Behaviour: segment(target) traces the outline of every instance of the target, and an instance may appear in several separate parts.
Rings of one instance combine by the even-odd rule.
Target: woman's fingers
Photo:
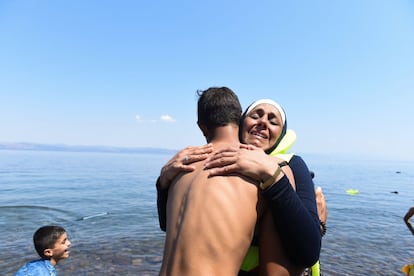
[[[160,177],[160,187],[164,188],[168,188],[172,180],[181,172],[192,172],[195,168],[192,163],[200,161],[206,159],[213,150],[213,146],[211,143],[202,146],[194,147],[190,146],[183,149],[178,152],[162,167]]]
[[[225,151],[227,152],[222,152],[216,153],[212,156],[208,158],[204,166],[205,169],[207,169],[229,165],[236,163],[239,155],[238,152],[229,152]]]
[[[198,161],[205,160],[213,150],[213,146],[211,143],[209,144],[198,147],[188,147],[180,152],[179,157],[178,155],[177,161],[183,165],[188,165]]]
[[[235,172],[237,172],[239,168],[238,167],[236,163],[232,163],[232,164],[221,166],[223,167],[215,167],[209,170],[209,176],[227,175],[228,174]]]

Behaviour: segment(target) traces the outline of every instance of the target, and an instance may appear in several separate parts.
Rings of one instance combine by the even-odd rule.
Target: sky
[[[298,153],[350,154],[365,157],[388,157],[414,160],[414,107],[414,4],[413,0],[281,1],[225,1],[165,1],[81,0],[65,1],[31,0],[23,1],[5,0],[0,2],[0,143],[21,142],[52,144],[117,146],[122,147],[148,147],[174,149],[204,144],[205,140],[196,124],[197,90],[215,86],[227,86],[237,93],[243,108],[258,98],[271,98],[283,106],[287,114],[288,127],[296,132],[297,140],[291,151]]]

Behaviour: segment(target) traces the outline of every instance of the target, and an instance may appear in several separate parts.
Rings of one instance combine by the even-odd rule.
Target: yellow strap
[[[272,155],[280,153],[282,154],[287,153],[288,150],[292,147],[296,140],[296,133],[291,129],[287,129],[287,130],[284,136],[277,146],[270,154],[271,155]]]
[[[320,276],[320,261],[318,260],[311,268],[311,275],[314,276]]]
[[[294,153],[287,153],[288,150],[292,147],[296,140],[296,134],[292,129],[288,129],[285,135],[278,145],[269,155],[278,157],[288,162],[289,162],[292,157],[293,157]]]

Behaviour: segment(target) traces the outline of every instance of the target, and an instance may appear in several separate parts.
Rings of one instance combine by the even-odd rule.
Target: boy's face
[[[69,253],[70,253],[69,249],[71,244],[68,238],[66,233],[63,233],[59,238],[54,245],[54,248],[50,249],[45,249],[48,250],[47,255],[51,256],[50,257],[51,262],[55,265],[56,263],[62,259],[65,259],[69,257]]]

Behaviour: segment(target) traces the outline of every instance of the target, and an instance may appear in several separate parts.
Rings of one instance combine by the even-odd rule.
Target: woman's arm
[[[290,259],[297,265],[308,267],[313,265],[319,258],[321,243],[321,235],[319,227],[319,220],[316,205],[314,186],[308,169],[306,164],[300,156],[294,156],[289,163],[295,178],[296,193],[292,188],[287,177],[284,177],[262,193],[266,199],[272,212],[273,218],[279,233],[283,246],[287,252]]]
[[[288,254],[289,257],[296,265],[306,267],[313,265],[319,258],[321,243],[321,235],[316,205],[314,186],[310,173],[304,161],[298,156],[293,156],[288,164],[294,175],[295,185],[292,185],[287,177],[281,174],[275,179],[275,184],[262,192],[270,208],[284,248]],[[263,181],[271,177],[281,160],[277,158],[267,155],[260,149],[246,145],[240,149],[226,149],[215,154],[207,160],[205,168],[210,170],[209,176],[222,175],[233,173],[239,173],[252,178]],[[296,186],[296,193],[293,187]],[[285,170],[283,174],[288,174]],[[281,168],[284,169],[288,166]]]
[[[209,170],[209,176],[224,175],[233,173],[237,173],[251,178],[255,180],[264,182],[270,178],[271,178],[277,168],[278,164],[285,160],[272,156],[268,155],[260,148],[250,145],[241,144],[240,147],[229,147],[216,152],[207,159],[204,167]],[[281,168],[285,174],[290,170],[287,166]],[[276,181],[280,179],[282,174],[277,177]]]

